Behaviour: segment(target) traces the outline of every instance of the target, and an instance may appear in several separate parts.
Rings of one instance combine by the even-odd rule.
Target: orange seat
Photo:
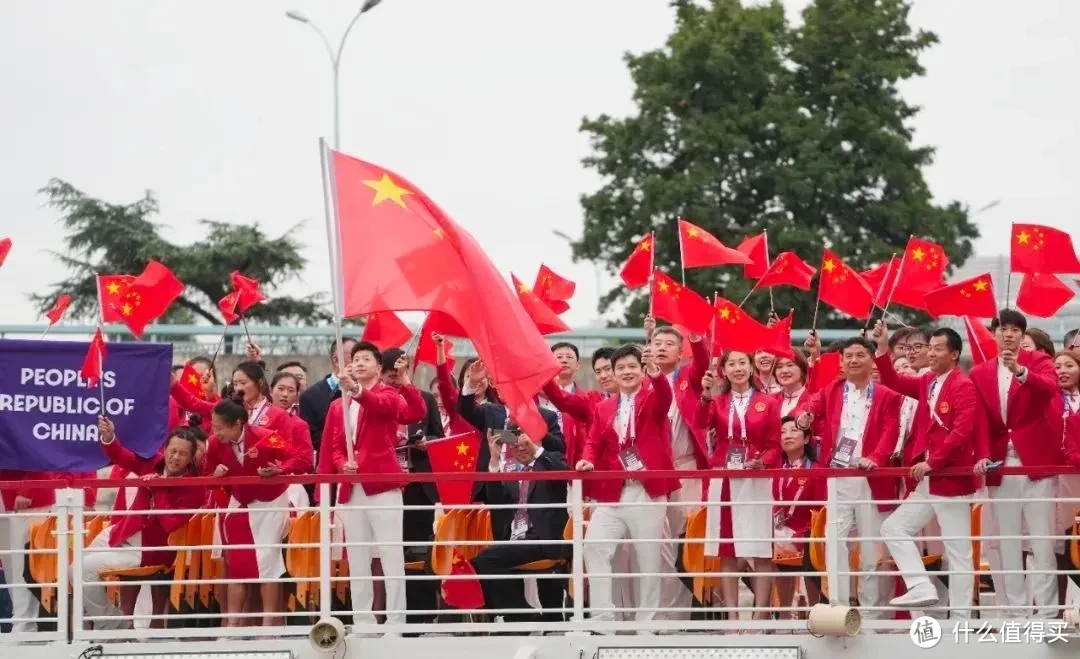
[[[682,546],[682,560],[684,572],[691,573],[721,572],[721,561],[718,556],[705,556],[706,521],[707,509],[703,507],[690,514],[687,518],[685,536],[686,541]],[[719,586],[721,578],[710,576],[693,576],[692,581],[692,590],[695,600],[703,604],[711,604],[711,600],[706,595],[711,593],[713,589]]]

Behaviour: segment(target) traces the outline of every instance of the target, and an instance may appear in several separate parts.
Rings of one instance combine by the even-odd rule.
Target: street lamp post
[[[340,111],[339,88],[339,73],[342,54],[346,41],[354,26],[362,15],[366,13],[382,2],[382,0],[366,0],[357,13],[348,24],[342,36],[337,49],[333,49],[330,42],[325,33],[304,14],[296,10],[290,10],[285,12],[286,18],[308,25],[317,33],[324,45],[331,61],[332,69],[333,99],[333,143],[335,150],[340,149]]]

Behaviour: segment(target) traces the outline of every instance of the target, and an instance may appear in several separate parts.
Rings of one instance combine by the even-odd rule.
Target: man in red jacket
[[[0,563],[3,567],[6,583],[11,587],[9,591],[12,603],[13,618],[36,619],[38,615],[39,603],[25,584],[24,573],[27,557],[25,553],[31,527],[44,519],[55,503],[55,490],[49,488],[25,489],[6,489],[0,492],[0,513],[13,513],[32,514],[32,516],[11,516],[5,521],[8,526],[7,545],[1,548],[14,553],[0,554]],[[20,481],[49,480],[55,477],[53,474],[7,470],[0,470],[0,481]],[[37,632],[37,622],[15,622],[12,632]]]
[[[330,404],[323,436],[328,438],[334,469],[341,474],[373,473],[384,474],[404,474],[397,456],[398,428],[422,421],[427,409],[419,392],[408,379],[407,369],[401,369],[402,386],[397,388],[381,383],[382,357],[377,347],[369,342],[360,342],[353,346],[350,367],[338,377],[343,397]],[[405,623],[406,602],[404,574],[402,489],[405,484],[404,478],[400,481],[341,485],[337,501],[347,543],[378,543],[376,548],[385,578],[387,624]],[[374,590],[371,578],[372,546],[347,547],[353,615],[356,624],[375,624],[373,609]],[[348,439],[341,409],[343,403],[348,405]]]
[[[1015,501],[993,503],[991,508],[999,535],[1006,536],[998,541],[1004,589],[1002,600],[1014,609],[1010,613],[1013,617],[1029,616],[1031,602],[1025,583],[1022,537],[1025,525],[1030,538],[1034,570],[1030,577],[1039,617],[1056,618],[1058,598],[1054,542],[1045,537],[1054,535],[1052,506],[1056,478],[1019,475],[1003,476],[988,469],[995,462],[1009,467],[1059,465],[1063,463],[1062,441],[1049,422],[1049,408],[1060,393],[1051,358],[1040,351],[1023,351],[1020,346],[1028,325],[1024,314],[1005,308],[991,324],[998,346],[998,357],[975,366],[969,374],[979,396],[981,420],[975,474],[985,475],[991,498]],[[1015,503],[1019,499],[1028,499],[1023,503]]]
[[[888,345],[888,332],[883,322],[878,321],[873,332],[878,344],[876,362],[882,384],[919,401],[912,436],[903,449],[903,465],[910,468],[907,499],[882,523],[881,536],[894,539],[885,541],[908,588],[906,593],[891,600],[892,606],[925,609],[938,603],[937,592],[927,574],[914,538],[927,523],[936,518],[943,537],[949,576],[949,615],[956,619],[969,619],[974,585],[974,575],[970,521],[970,498],[976,489],[974,474],[978,401],[974,385],[957,366],[964,346],[961,337],[952,329],[942,328],[933,332],[929,340],[929,372],[917,377],[898,375],[894,369]],[[957,467],[972,475],[930,477],[933,472]]]
[[[646,349],[645,357],[635,346],[624,346],[613,352],[612,361],[621,394],[598,404],[588,439],[576,467],[580,472],[593,470],[623,472],[623,479],[597,482],[592,493],[600,505],[593,512],[587,532],[583,558],[589,578],[592,619],[613,621],[612,563],[619,541],[628,536],[634,540],[654,541],[662,537],[666,518],[665,507],[660,505],[643,506],[639,504],[664,502],[680,485],[677,479],[648,477],[648,471],[672,470],[671,435],[668,413],[673,400],[670,385]],[[640,542],[631,545],[637,570],[636,585],[637,620],[653,620],[660,603],[660,578],[653,576],[662,570],[661,546],[655,542]]]

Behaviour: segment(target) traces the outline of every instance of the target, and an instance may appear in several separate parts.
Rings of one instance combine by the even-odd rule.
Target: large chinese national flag
[[[411,182],[388,169],[330,150],[327,157],[333,184],[333,199],[336,212],[337,268],[341,280],[334,282],[336,304],[344,318],[384,311],[429,310],[444,313],[465,329],[513,417],[535,439],[546,435],[546,425],[536,408],[534,396],[560,369],[548,346],[512,290],[475,239]],[[483,173],[478,172],[475,180],[482,185]]]

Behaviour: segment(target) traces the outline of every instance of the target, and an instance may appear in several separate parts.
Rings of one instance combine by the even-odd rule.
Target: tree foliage
[[[96,320],[98,313],[97,274],[139,274],[150,259],[156,259],[171,268],[187,288],[164,318],[164,322],[191,322],[198,317],[212,324],[223,323],[215,302],[232,290],[229,273],[236,269],[261,282],[268,299],[248,311],[249,319],[276,324],[311,324],[329,319],[322,296],[295,298],[272,293],[274,288],[301,274],[306,262],[300,254],[300,245],[291,237],[292,229],[281,237],[270,238],[256,225],[237,225],[202,219],[205,236],[187,245],[172,244],[161,236],[162,225],[155,220],[161,209],[152,193],[148,192],[140,199],[128,204],[112,204],[89,196],[66,181],[54,179],[39,191],[47,198],[47,204],[61,214],[60,220],[66,232],[64,252],[53,252],[53,256],[63,263],[71,273],[67,278],[54,284],[48,293],[29,297],[44,312],[62,292],[72,295],[71,317],[84,320]]]
[[[616,273],[639,238],[652,231],[657,232],[656,265],[677,276],[680,267],[676,218],[685,217],[734,247],[744,237],[768,229],[771,256],[791,249],[816,267],[823,247],[831,248],[860,270],[884,261],[902,248],[911,234],[941,242],[954,265],[970,256],[977,232],[960,202],[936,206],[921,171],[933,161],[934,149],[914,146],[910,122],[919,110],[903,101],[897,85],[925,73],[917,57],[937,41],[933,33],[912,30],[908,21],[909,5],[905,0],[814,0],[802,13],[802,25],[791,26],[780,3],[744,7],[739,0],[675,0],[676,26],[663,48],[625,58],[635,86],[636,115],[619,118],[603,115],[583,120],[582,131],[589,135],[593,151],[583,162],[604,180],[599,190],[583,196],[584,232],[574,249],[575,258],[598,261]],[[717,291],[738,302],[754,284],[743,278],[737,266],[686,271],[687,284],[705,295]],[[795,308],[798,322],[809,325],[815,296],[780,287],[774,291],[777,309]],[[619,287],[601,299],[601,311],[616,301],[629,301],[625,320],[638,323],[646,308],[646,297]],[[760,318],[769,310],[769,296],[762,292],[751,297],[746,307]],[[834,315],[832,325],[846,322]]]

